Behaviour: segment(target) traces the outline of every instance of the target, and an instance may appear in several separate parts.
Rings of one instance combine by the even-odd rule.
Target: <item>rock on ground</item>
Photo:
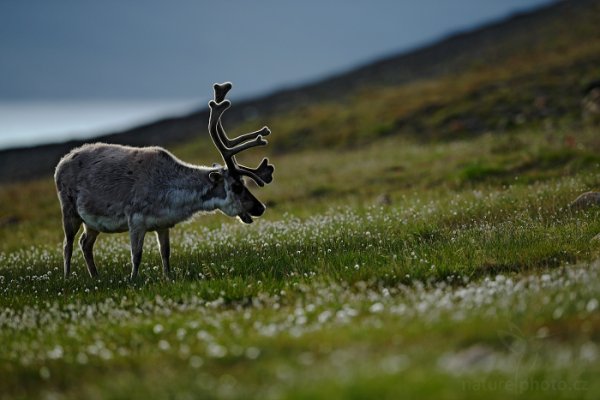
[[[596,206],[600,206],[600,192],[595,192],[591,191],[582,194],[575,199],[569,206],[573,209],[587,209]]]

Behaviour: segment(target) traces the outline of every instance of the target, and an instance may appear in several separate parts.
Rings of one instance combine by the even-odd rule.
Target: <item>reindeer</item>
[[[231,217],[237,217],[244,223],[248,224],[264,213],[265,207],[247,188],[243,176],[251,178],[257,185],[262,186],[271,182],[274,168],[265,157],[258,167],[253,169],[237,164],[235,155],[250,148],[268,144],[263,138],[271,133],[267,127],[232,139],[228,138],[220,121],[223,114],[230,106],[230,102],[224,98],[233,85],[227,82],[214,85],[214,100],[210,100],[209,134],[224,160],[225,167],[215,164],[211,167],[198,166],[185,163],[161,147],[145,147],[141,148],[103,143],[87,144],[73,150],[62,158],[57,165],[54,178],[61,207],[64,233],[64,276],[69,277],[74,239],[82,223],[84,228],[79,242],[90,276],[95,278],[98,274],[93,255],[93,247],[99,233],[129,232],[131,244],[132,280],[136,278],[141,261],[144,238],[147,232],[155,231],[161,255],[164,275],[168,277],[170,273],[170,252],[169,229],[199,212],[210,212],[218,210]]]

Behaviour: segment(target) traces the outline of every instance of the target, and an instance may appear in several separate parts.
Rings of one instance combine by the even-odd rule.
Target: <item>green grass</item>
[[[600,286],[599,243],[590,240],[600,231],[600,210],[570,211],[567,206],[580,192],[600,187],[599,138],[595,127],[577,132],[522,132],[514,136],[484,135],[476,139],[429,144],[393,136],[362,148],[344,151],[324,150],[276,156],[276,183],[255,193],[271,205],[264,219],[249,227],[217,215],[201,217],[172,230],[174,280],[164,281],[154,237],[147,238],[140,280],[128,282],[129,256],[126,235],[101,235],[95,251],[101,278],[89,279],[79,252],[74,259],[75,277],[62,280],[60,217],[50,180],[7,186],[0,193],[3,213],[13,221],[0,229],[0,398],[339,398],[396,397],[457,398],[596,398],[600,392],[596,377],[600,370]],[[386,194],[392,204],[379,204],[379,196]]]
[[[0,400],[29,398],[60,399],[197,399],[352,399],[375,398],[496,399],[600,398],[600,239],[600,208],[572,211],[567,205],[583,191],[600,190],[600,138],[598,126],[586,126],[580,119],[580,88],[600,74],[598,34],[594,2],[577,14],[577,23],[553,16],[493,46],[462,72],[398,86],[365,87],[338,100],[295,107],[291,112],[262,116],[230,130],[234,134],[266,124],[272,128],[270,159],[277,167],[274,184],[252,190],[268,207],[265,217],[248,227],[216,213],[176,226],[171,233],[173,280],[163,280],[155,238],[148,235],[139,279],[130,283],[128,235],[100,235],[95,251],[100,278],[89,279],[80,252],[75,252],[72,278],[62,279],[60,211],[51,179],[0,186]],[[186,161],[209,164],[218,159],[206,138],[169,149]],[[258,151],[239,158],[250,165],[259,162]]]

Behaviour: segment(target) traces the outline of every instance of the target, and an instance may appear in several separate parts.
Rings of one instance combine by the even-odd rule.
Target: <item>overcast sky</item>
[[[368,61],[427,43],[453,32],[506,16],[517,10],[524,10],[552,2],[548,0],[425,0],[414,1],[392,0],[308,0],[296,1],[274,0],[263,1],[225,0],[212,1],[192,0],[163,1],[93,0],[0,0],[0,100],[63,99],[173,99],[205,97],[213,82],[229,80],[236,84],[236,97],[263,93],[280,87],[312,80],[359,65]]]

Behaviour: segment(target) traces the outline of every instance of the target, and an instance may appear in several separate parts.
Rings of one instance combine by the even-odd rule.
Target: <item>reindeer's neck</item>
[[[207,175],[211,170],[207,168],[197,167],[186,167],[178,177],[166,183],[166,191],[164,197],[165,205],[171,213],[177,214],[181,214],[184,219],[195,213],[203,211],[213,211],[218,207],[221,200],[213,194],[213,187]]]

